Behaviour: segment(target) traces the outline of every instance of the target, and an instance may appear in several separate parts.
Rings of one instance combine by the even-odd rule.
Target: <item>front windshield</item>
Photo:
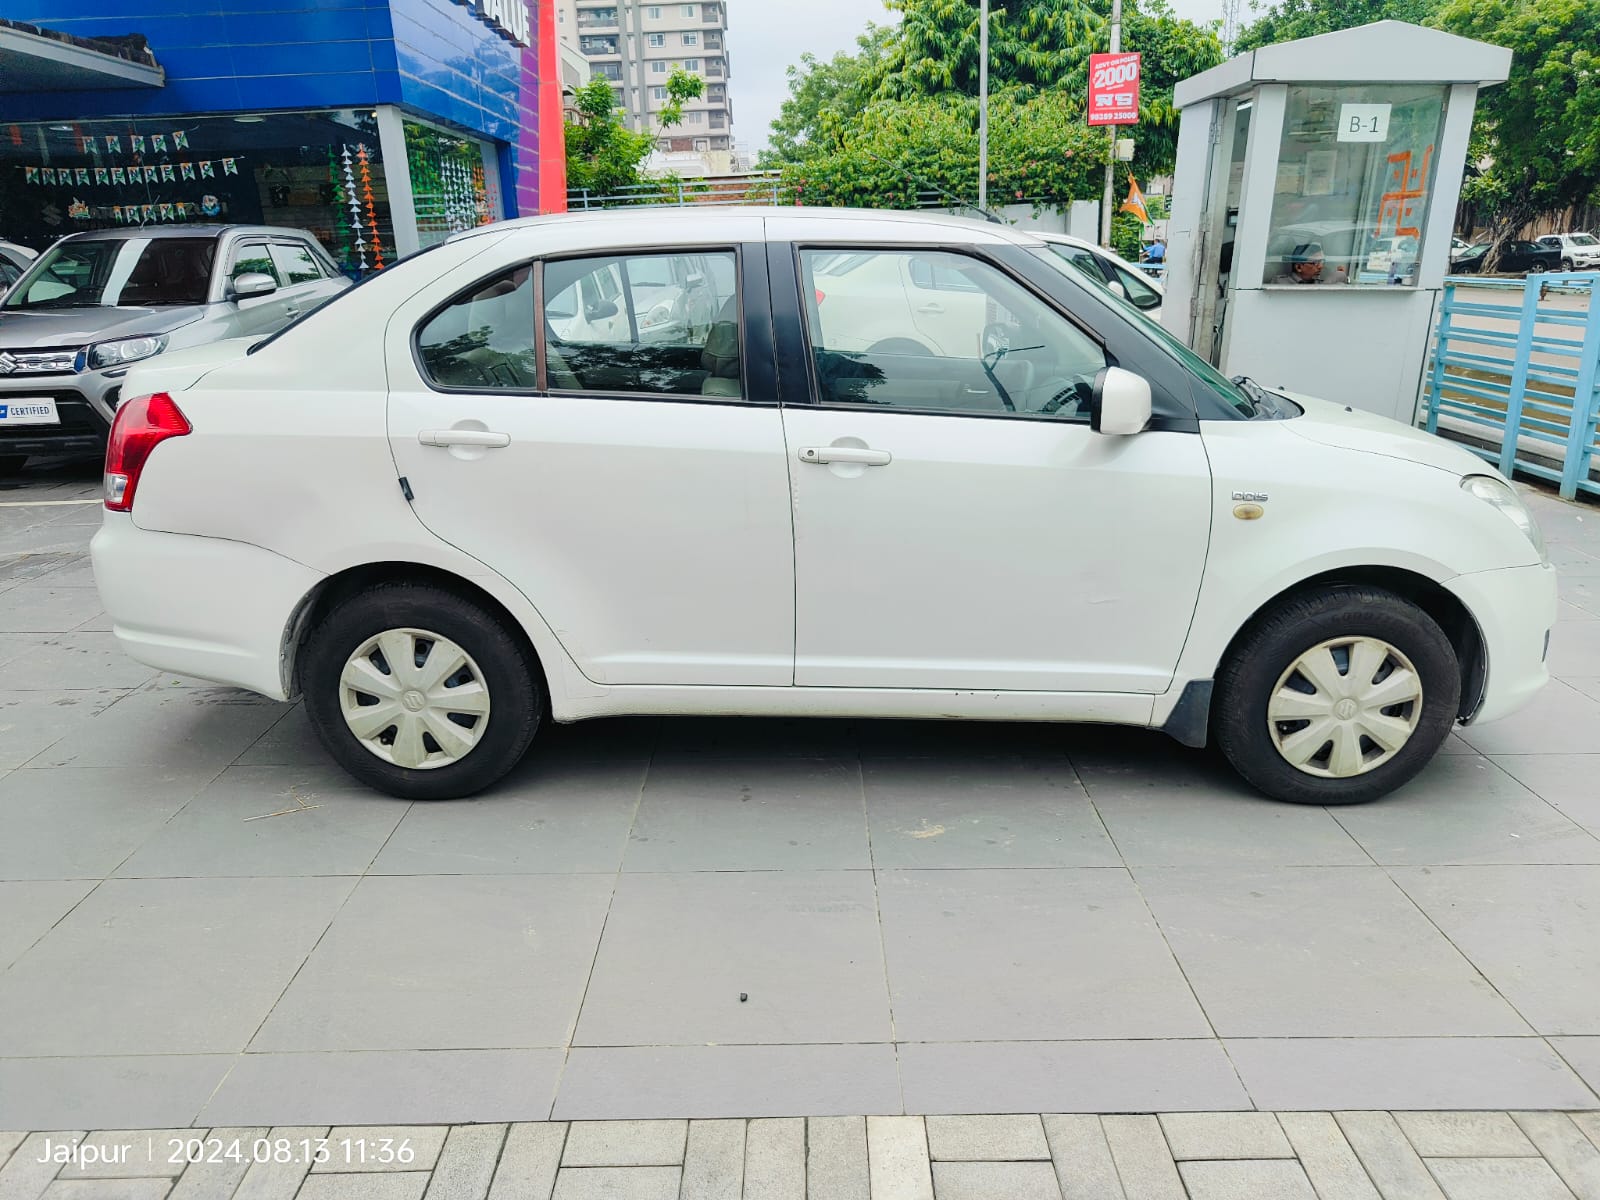
[[[102,307],[150,307],[207,303],[216,243],[211,237],[135,238],[64,240],[41,256],[3,303],[5,309],[52,309]]]
[[[1573,234],[1570,239],[1573,244],[1586,246],[1599,244],[1596,238],[1589,234]]]
[[[1256,406],[1246,391],[1235,385],[1166,330],[1159,322],[1152,319],[1130,303],[1106,288],[1100,294],[1137,318],[1141,327],[1152,335],[1160,346],[1176,359],[1205,386],[1242,416],[1251,417],[1258,415]],[[1083,274],[1070,258],[1060,256],[1043,247],[1033,250],[1034,255],[1069,277],[1081,282]]]

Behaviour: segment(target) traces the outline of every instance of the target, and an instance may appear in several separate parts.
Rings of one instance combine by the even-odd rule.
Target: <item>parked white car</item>
[[[1107,287],[1155,322],[1159,323],[1164,291],[1164,285],[1140,268],[1098,245],[1070,235],[1045,233],[1038,235],[1052,251],[1081,270],[1092,280]]]
[[[571,282],[552,295],[545,311],[555,335],[569,342],[602,342],[627,332],[630,308],[636,316],[639,340],[648,343],[683,342],[702,338],[736,290],[731,270],[720,271],[702,255],[682,254],[622,259]]]
[[[580,214],[488,225],[400,263],[267,341],[167,353],[133,370],[107,453],[105,522],[92,543],[97,584],[121,646],[143,663],[285,699],[300,695],[328,751],[361,781],[404,798],[456,798],[493,785],[524,755],[541,723],[632,713],[872,716],[1097,722],[1153,727],[1195,747],[1213,737],[1247,780],[1274,797],[1323,805],[1372,799],[1413,777],[1457,723],[1487,722],[1520,708],[1543,686],[1557,590],[1538,529],[1512,488],[1460,446],[1338,405],[1231,383],[1031,235],[985,224],[908,214],[758,210]],[[738,282],[736,303],[695,345],[649,344],[629,332],[575,345],[528,311],[623,259],[703,255]],[[841,255],[881,289],[885,313],[872,342],[930,339],[918,354],[863,347],[855,309],[838,304]],[[983,319],[930,336],[917,317],[929,278],[979,298]]]
[[[1536,240],[1541,247],[1558,250],[1561,256],[1560,269],[1564,271],[1580,271],[1600,267],[1600,240],[1586,232],[1544,235]]]

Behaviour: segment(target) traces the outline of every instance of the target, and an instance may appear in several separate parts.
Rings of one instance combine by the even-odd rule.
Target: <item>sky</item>
[[[769,128],[788,92],[785,69],[808,51],[825,60],[840,50],[853,50],[856,38],[871,21],[887,22],[893,15],[884,10],[882,0],[727,0],[729,28],[727,41],[732,67],[729,79],[734,106],[734,137],[754,155],[766,146]],[[1177,15],[1202,22],[1219,18],[1222,0],[1171,0]]]

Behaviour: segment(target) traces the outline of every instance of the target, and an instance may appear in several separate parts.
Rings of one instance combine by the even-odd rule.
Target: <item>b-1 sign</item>
[[[1091,53],[1087,119],[1088,125],[1132,125],[1138,122],[1140,79],[1140,53]]]
[[[1388,130],[1392,106],[1388,104],[1361,104],[1347,103],[1341,105],[1336,141],[1345,142],[1384,142],[1388,140]]]

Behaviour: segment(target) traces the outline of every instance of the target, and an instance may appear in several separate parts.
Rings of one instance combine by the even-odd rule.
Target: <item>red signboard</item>
[[[1140,53],[1091,53],[1087,119],[1089,125],[1130,125],[1138,122],[1140,71]]]

